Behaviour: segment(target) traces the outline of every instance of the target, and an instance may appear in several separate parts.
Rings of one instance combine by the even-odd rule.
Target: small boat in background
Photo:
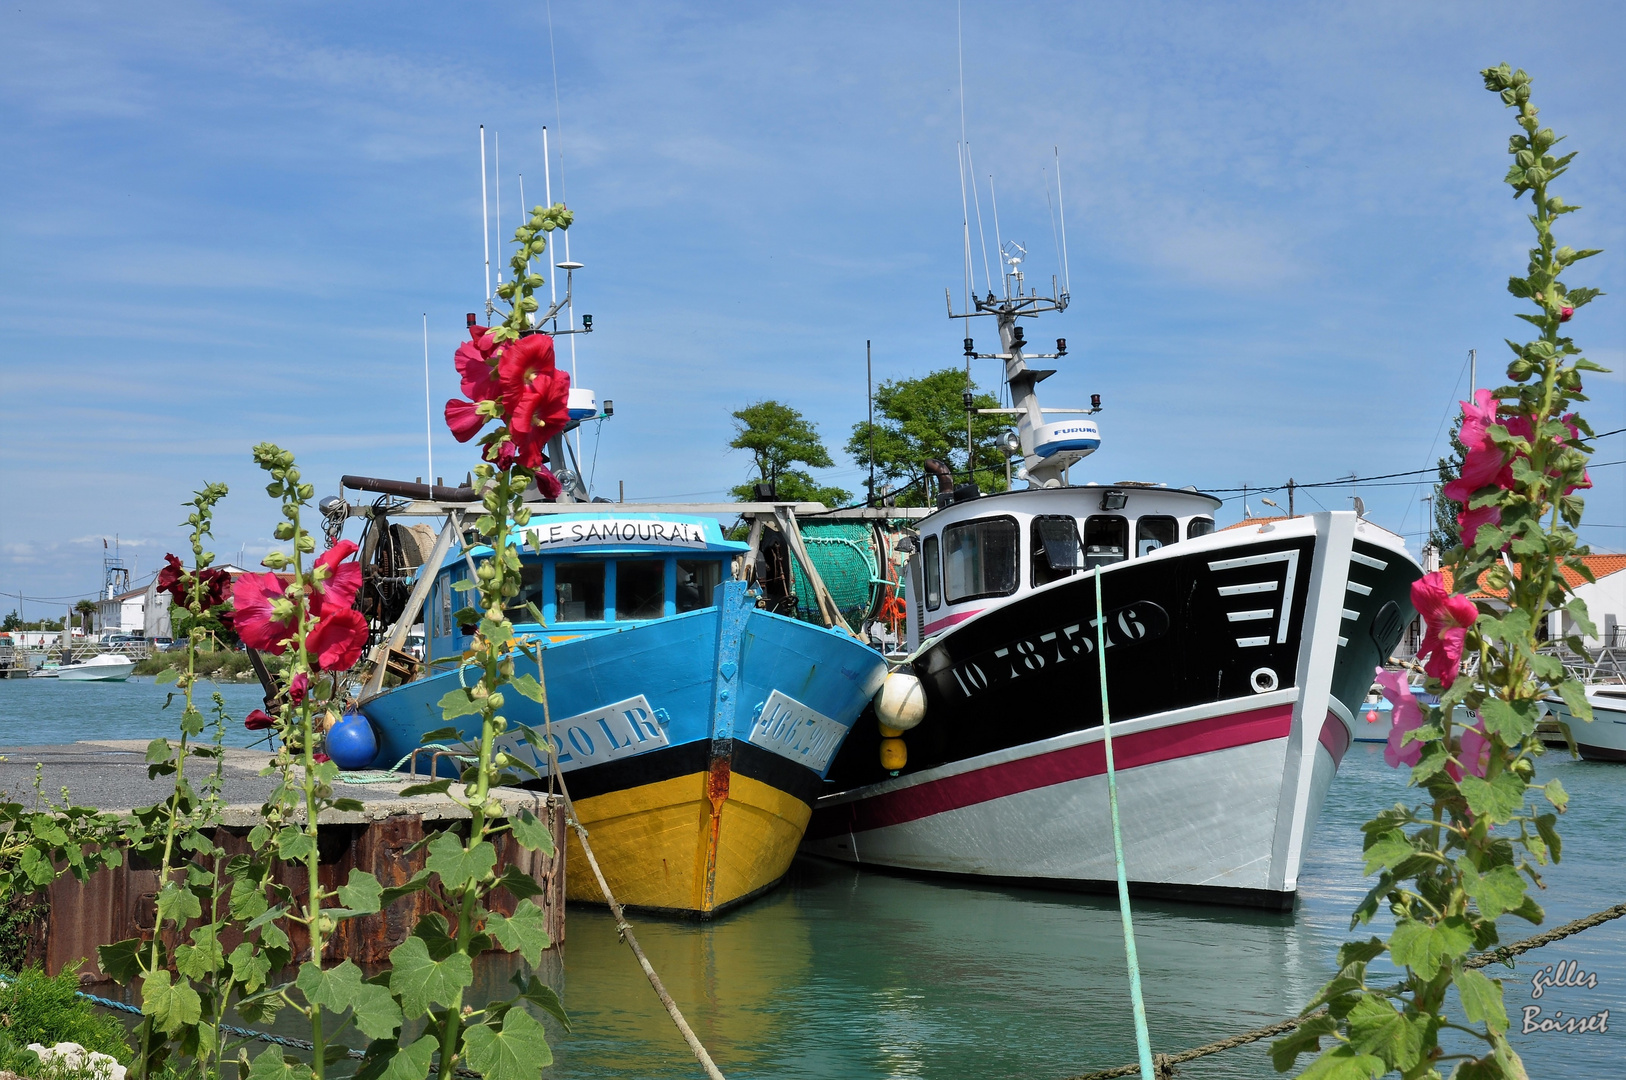
[[[1587,700],[1593,710],[1593,721],[1576,721],[1567,705],[1555,698],[1546,699],[1552,719],[1568,726],[1572,738],[1582,758],[1591,761],[1626,762],[1626,684],[1589,685],[1585,690]]]
[[[53,673],[55,677],[65,681],[106,681],[110,682],[125,681],[133,672],[135,660],[127,656],[111,653],[95,656],[82,662],[57,667]]]

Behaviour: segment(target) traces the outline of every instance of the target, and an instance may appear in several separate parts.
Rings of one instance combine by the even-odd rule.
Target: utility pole
[[[1295,508],[1294,493],[1296,484],[1294,479],[1290,477],[1287,483],[1287,487],[1289,502],[1289,517],[1296,516]]]
[[[873,392],[872,356],[871,341],[866,339],[866,378],[868,410],[869,473],[867,506],[873,507],[875,503],[875,480]]]

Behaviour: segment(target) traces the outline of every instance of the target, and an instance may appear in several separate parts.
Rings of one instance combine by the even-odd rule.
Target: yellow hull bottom
[[[577,818],[587,828],[594,855],[617,901],[624,905],[705,917],[775,883],[787,872],[812,813],[806,803],[772,786],[728,770],[726,764],[715,774],[703,771],[576,801]],[[600,902],[604,899],[574,831],[567,834],[566,899]]]

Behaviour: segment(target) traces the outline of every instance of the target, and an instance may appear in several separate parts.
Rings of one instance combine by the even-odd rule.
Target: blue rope
[[[1103,734],[1119,898],[1141,1076],[1145,1080],[1158,1076],[1154,1069],[1133,929],[1122,840],[1111,735],[1105,651],[1105,621],[1102,602],[1101,569],[1099,563],[1094,569],[1095,587],[1097,646]]]

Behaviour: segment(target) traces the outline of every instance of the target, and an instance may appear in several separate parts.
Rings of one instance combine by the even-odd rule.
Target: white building
[[[1588,650],[1626,646],[1626,572],[1626,554],[1594,554],[1581,559],[1596,580],[1588,582],[1579,574],[1567,568],[1560,569],[1577,598],[1585,602],[1589,616],[1596,629],[1595,635],[1584,638],[1584,643]],[[1559,640],[1575,632],[1573,620],[1562,610],[1548,613],[1547,640]],[[1488,601],[1494,606],[1505,607],[1505,593],[1482,588],[1469,594],[1473,599]],[[1445,571],[1449,590],[1449,571]]]

